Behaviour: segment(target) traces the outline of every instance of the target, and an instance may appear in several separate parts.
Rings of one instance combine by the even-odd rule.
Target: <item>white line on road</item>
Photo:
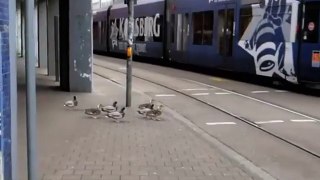
[[[198,96],[206,96],[210,94],[208,93],[196,93],[191,95]]]
[[[197,88],[191,89],[193,88],[189,89],[181,89],[184,91],[206,91],[210,89],[202,88]]]
[[[211,126],[218,125],[234,125],[237,123],[233,122],[209,122],[211,123],[207,123],[205,124]]]
[[[315,120],[307,119],[299,119],[301,120],[297,119],[293,119],[295,120],[289,120],[292,122],[317,122]]]
[[[275,90],[275,92],[280,93],[285,93],[289,91],[284,90]]]
[[[303,117],[307,118],[320,122],[320,120],[314,118],[304,114],[288,109],[271,103],[261,100],[255,98],[242,94],[232,91],[222,88],[215,86],[210,85],[196,81],[188,79],[182,78],[180,78],[186,80],[184,81],[192,82],[194,83],[203,85],[209,87],[218,89],[234,94],[251,100],[262,103],[268,105],[269,105],[276,108],[281,109],[285,111],[290,112],[294,114],[299,115]]]
[[[282,123],[285,121],[281,120],[272,120],[270,121],[259,121],[254,123],[259,124],[267,124],[278,123]]]
[[[270,92],[268,91],[252,91],[251,93],[255,94],[268,93]]]
[[[128,68],[124,67],[121,67],[117,69],[121,70],[126,70]]]
[[[154,96],[159,97],[173,97],[177,95],[172,94],[158,94]]]
[[[228,95],[232,93],[227,92],[218,92],[214,94],[219,95]]]

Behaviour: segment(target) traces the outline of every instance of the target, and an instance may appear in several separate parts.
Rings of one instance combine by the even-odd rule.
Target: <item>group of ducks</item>
[[[91,116],[91,117],[96,119],[102,116],[113,119],[114,121],[118,122],[125,117],[125,112],[123,112],[127,109],[124,107],[122,107],[119,112],[118,110],[117,101],[116,101],[111,105],[105,105],[99,104],[98,103],[97,108],[91,108],[85,109],[85,114]],[[139,110],[137,111],[140,115],[144,115],[146,118],[159,121],[158,117],[162,114],[162,109],[163,105],[159,105],[157,109],[154,108],[154,101],[152,98],[149,103],[139,105]],[[78,106],[78,101],[76,96],[73,96],[73,100],[66,101],[64,104],[65,107],[73,108]]]
[[[107,105],[107,106],[100,104],[97,105],[97,108],[91,108],[85,109],[85,114],[91,116],[91,117],[96,119],[101,117],[103,116],[107,118],[111,118],[118,122],[125,117],[125,112],[124,112],[126,108],[124,107],[119,110],[121,111],[118,111],[117,102],[116,100],[112,105]],[[76,96],[73,96],[73,100],[66,101],[64,104],[65,107],[73,108],[78,106],[78,101]]]

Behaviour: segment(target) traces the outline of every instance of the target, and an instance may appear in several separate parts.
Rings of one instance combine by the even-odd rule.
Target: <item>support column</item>
[[[43,1],[38,1],[38,12],[39,14],[38,19],[38,23],[39,41],[39,62],[40,68],[47,68],[47,28],[47,0],[41,0]]]
[[[60,14],[60,85],[62,89],[66,91],[77,92],[92,92],[92,60],[93,56],[92,49],[92,4],[91,0],[60,0],[59,4]]]
[[[59,16],[59,0],[48,0],[48,7],[47,26],[47,30],[48,36],[47,34],[48,46],[47,44],[48,50],[47,56],[48,60],[48,75],[50,76],[54,76],[56,71],[55,70],[55,59],[56,61],[55,52],[55,39],[54,22],[54,18],[55,16]]]

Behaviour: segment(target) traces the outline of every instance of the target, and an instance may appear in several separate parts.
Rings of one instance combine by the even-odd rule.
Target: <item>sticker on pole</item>
[[[315,23],[314,22],[310,22],[308,25],[308,30],[310,31],[314,31],[315,29]]]
[[[127,57],[130,58],[132,57],[132,47],[128,47],[127,50]]]
[[[312,67],[319,68],[320,68],[320,51],[313,51],[312,56]]]

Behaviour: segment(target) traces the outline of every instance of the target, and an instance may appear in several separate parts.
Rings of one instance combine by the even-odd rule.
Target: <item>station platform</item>
[[[37,98],[38,144],[39,179],[45,180],[153,180],[239,180],[259,179],[256,175],[235,160],[230,152],[214,143],[210,143],[199,134],[200,130],[187,123],[183,122],[183,118],[173,110],[165,107],[160,121],[147,120],[136,113],[138,105],[149,101],[148,95],[133,91],[133,101],[132,108],[127,109],[123,122],[118,123],[106,118],[95,119],[88,117],[84,114],[84,109],[96,107],[99,103],[111,105],[113,101],[117,101],[120,107],[125,105],[125,89],[120,85],[98,75],[93,75],[94,93],[66,93],[58,90],[58,85],[52,77],[48,77],[43,69],[37,69]],[[26,180],[26,140],[24,68],[23,60],[18,60],[18,82],[19,158],[19,179]],[[68,109],[63,106],[64,102],[71,99],[75,94],[78,98],[79,106],[74,109]]]

